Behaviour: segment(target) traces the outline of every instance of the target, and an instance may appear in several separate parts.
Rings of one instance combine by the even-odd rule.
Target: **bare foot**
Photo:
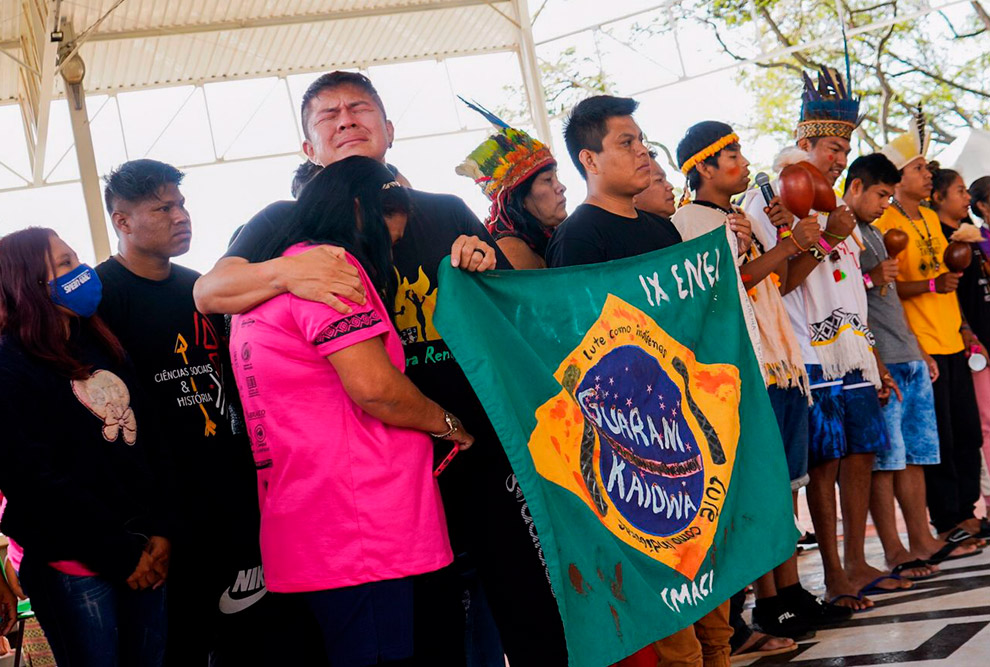
[[[919,561],[923,562],[928,559],[920,558],[904,548],[901,548],[886,557],[886,563],[888,570],[892,572],[897,566],[915,561]],[[927,578],[935,574],[939,571],[938,567],[933,565],[926,564],[904,569],[900,571],[899,575],[908,579]]]
[[[871,608],[875,605],[869,598],[859,596],[858,593],[854,594],[841,594],[833,596],[826,589],[827,601],[831,604],[837,606],[851,609],[855,612]]]
[[[865,563],[863,566],[853,569],[846,570],[848,578],[858,592],[859,591],[872,584],[873,587],[883,590],[890,591],[913,588],[913,583],[906,579],[901,579],[895,578],[888,572],[884,572]],[[882,577],[891,577],[885,579]]]
[[[843,571],[826,577],[826,587],[825,600],[838,606],[846,607],[858,611],[873,607],[873,602],[867,598],[859,595],[860,587],[855,586],[849,579]]]
[[[976,518],[972,518],[967,520],[960,523],[958,526],[975,535],[979,533],[981,529],[981,523],[980,519]]]
[[[910,549],[911,553],[916,557],[925,560],[929,558],[947,543],[943,540],[939,539],[933,535],[927,533],[916,543],[912,542]]]
[[[902,569],[898,575],[909,579],[913,579],[928,578],[937,573],[941,570],[937,565],[925,564],[925,565]],[[927,559],[920,558],[910,553],[905,552],[904,557],[895,561],[887,561],[887,564],[891,571],[898,566],[907,563],[914,561],[919,561],[923,562]]]
[[[952,550],[949,557],[958,557],[972,554],[980,548],[979,541],[975,540],[967,540]],[[931,551],[925,558],[930,558],[939,550],[948,543],[943,539],[940,539],[936,542],[937,548]],[[940,536],[944,538],[944,535]]]
[[[742,655],[749,651],[766,636],[767,640],[762,645],[761,650],[780,650],[790,648],[796,648],[796,643],[792,639],[783,637],[769,636],[754,630],[751,635],[744,644],[734,651],[731,655]]]

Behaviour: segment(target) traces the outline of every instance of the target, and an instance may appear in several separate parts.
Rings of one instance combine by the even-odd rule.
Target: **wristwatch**
[[[452,435],[460,429],[460,422],[458,418],[445,410],[444,413],[444,419],[448,427],[448,431],[441,433],[429,433],[432,437],[440,439],[450,439]]]

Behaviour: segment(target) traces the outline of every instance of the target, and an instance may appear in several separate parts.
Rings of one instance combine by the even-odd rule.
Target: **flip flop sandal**
[[[735,662],[740,660],[758,657],[777,655],[797,650],[798,647],[797,642],[785,647],[774,649],[766,649],[762,648],[773,639],[781,639],[770,635],[765,635],[751,645],[748,649],[738,651],[730,654],[730,662]]]
[[[904,588],[900,587],[888,589],[889,588],[883,588],[878,585],[880,582],[888,580],[901,581],[906,579],[896,574],[891,574],[878,577],[859,590],[859,597],[874,595],[873,596],[898,592],[906,590],[910,590],[910,588]]]
[[[980,530],[973,536],[979,539],[985,539],[990,538],[990,520],[984,517],[980,519]]]
[[[957,560],[980,555],[986,550],[983,548],[979,548],[971,552],[964,554],[946,557],[943,562],[948,561]]]
[[[903,579],[914,581],[921,581],[933,578],[940,575],[941,571],[933,572],[927,575],[915,576],[910,576],[903,574],[906,570],[923,568],[932,566],[927,561],[920,559],[916,559],[898,565],[892,568],[891,574],[899,576]]]
[[[945,538],[946,544],[927,560],[928,565],[937,565],[948,560],[953,560],[972,556],[976,555],[982,551],[981,549],[970,553],[953,556],[951,554],[954,550],[968,540],[973,538],[973,534],[962,528],[955,528]]]
[[[831,604],[849,609],[855,614],[861,613],[873,608],[874,607],[867,607],[860,609],[856,609],[843,605],[838,605],[837,602],[843,599],[853,599],[861,602],[863,598],[862,594],[857,595],[847,594],[841,594],[827,601]]]

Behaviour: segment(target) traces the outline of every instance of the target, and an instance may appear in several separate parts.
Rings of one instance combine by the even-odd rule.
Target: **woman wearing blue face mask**
[[[136,382],[119,342],[94,314],[101,298],[100,278],[51,229],[29,228],[0,238],[0,424],[0,488],[9,501],[0,528],[19,542],[25,551],[18,577],[36,612],[60,667],[161,666],[165,634],[165,588],[169,551],[165,489],[160,476],[168,467],[160,455],[155,429],[146,418]]]

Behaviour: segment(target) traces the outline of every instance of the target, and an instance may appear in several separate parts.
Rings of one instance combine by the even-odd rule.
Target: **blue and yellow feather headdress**
[[[863,120],[859,113],[860,101],[853,97],[839,71],[831,68],[822,67],[818,74],[818,85],[816,86],[808,75],[802,71],[804,87],[800,120],[795,133],[796,139],[836,136],[849,140],[854,130]]]

